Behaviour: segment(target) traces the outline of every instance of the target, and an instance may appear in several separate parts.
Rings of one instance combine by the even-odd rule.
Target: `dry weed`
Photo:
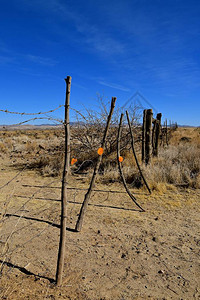
[[[159,158],[154,158],[149,166],[142,166],[145,177],[153,190],[162,191],[171,185],[196,188],[200,187],[200,128],[180,128],[174,131],[171,138],[169,147],[159,149]],[[17,161],[22,157],[29,161],[30,168],[38,170],[42,176],[60,176],[62,172],[64,143],[64,131],[61,129],[52,129],[48,130],[37,130],[4,132],[0,132],[0,149],[1,155],[10,155],[13,159],[16,155]],[[80,144],[80,140],[72,139],[71,152],[71,157],[78,159],[77,164],[73,166],[73,171],[79,170],[79,172],[88,172],[89,177],[98,155],[96,147],[88,147]],[[120,180],[117,163],[116,152],[114,147],[111,152],[109,147],[105,151],[100,170],[100,174],[98,181],[103,183],[116,182]],[[124,159],[122,164],[125,177],[127,181],[131,186],[139,188],[143,186],[142,180],[136,167],[132,152],[130,150],[130,145],[126,141],[125,146],[120,152]],[[72,135],[80,136],[83,134],[82,130],[78,131],[78,129],[72,127]],[[135,143],[139,159],[141,150],[139,143]],[[116,139],[113,137],[113,141]]]
[[[189,145],[182,145],[180,144],[176,147],[171,145],[160,152],[159,158],[154,160],[150,165],[145,168],[145,173],[149,182],[153,185],[157,183],[162,183],[171,184],[188,187],[198,188],[200,187],[199,183],[200,165],[200,148],[196,145],[187,144]]]

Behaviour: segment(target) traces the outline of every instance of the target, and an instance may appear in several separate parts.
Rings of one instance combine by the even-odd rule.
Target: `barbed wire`
[[[27,115],[37,115],[51,113],[59,109],[60,108],[66,106],[64,105],[60,105],[54,109],[50,110],[46,112],[29,113],[21,112],[15,112],[7,110],[0,109],[0,113],[1,112],[12,114]]]
[[[0,272],[1,274],[3,266],[4,265],[8,256],[9,255],[13,253],[16,250],[23,247],[37,237],[38,237],[44,232],[48,230],[49,228],[50,227],[54,225],[54,221],[55,221],[56,217],[55,217],[52,222],[51,220],[48,225],[38,233],[36,234],[26,241],[24,243],[16,245],[13,249],[9,251],[9,247],[8,246],[8,251],[6,251],[2,260],[1,259]],[[8,244],[8,242],[12,237],[12,235],[16,232],[15,229],[23,216],[23,213],[22,213],[17,220],[17,221],[11,233],[8,237],[4,246],[5,249]],[[53,204],[52,204],[49,209],[55,205]],[[32,224],[33,223],[29,224],[32,225]],[[21,230],[21,229],[22,228],[18,229]]]
[[[38,233],[27,241],[21,245],[17,245],[15,248],[10,251],[9,250],[9,243],[14,233],[15,235],[16,231],[22,229],[16,229],[21,219],[24,218],[24,211],[22,211],[29,202],[34,199],[35,195],[40,192],[40,188],[38,188],[28,199],[25,203],[22,204],[20,208],[18,208],[15,212],[9,213],[3,212],[5,213],[0,213],[2,216],[2,220],[3,222],[11,216],[15,216],[17,212],[21,211],[21,213],[18,217],[17,221],[12,229],[11,233],[8,236],[4,245],[2,255],[3,253],[3,258],[0,265],[0,274],[2,271],[2,269],[6,259],[7,259],[8,255],[12,254],[15,250],[22,247],[36,237],[41,235],[46,229],[47,228],[42,229],[42,231]],[[43,209],[48,205],[46,204],[45,204],[40,207],[40,211],[38,213],[44,212],[46,210],[50,210],[55,204],[53,203],[50,207]],[[54,180],[44,186],[47,188],[52,184],[59,181],[60,183],[60,180]],[[49,225],[53,226],[56,216],[53,221],[49,221]],[[23,170],[19,172],[21,173],[24,169]],[[12,180],[14,180],[15,176]],[[17,177],[19,174],[18,172]],[[12,195],[14,192],[13,190],[13,192]],[[42,211],[41,209],[42,207]],[[7,247],[7,251],[6,249]]]
[[[21,207],[14,212],[12,213],[15,214],[25,207],[30,201],[34,199],[35,195],[36,195],[40,192],[40,188],[38,188],[28,199],[25,203],[21,205]],[[50,186],[52,184],[56,182],[60,182],[60,180],[56,179],[58,180],[54,180],[49,183],[46,185],[45,186],[46,188]]]
[[[10,125],[6,125],[9,126],[17,126],[27,123],[31,121],[40,120],[44,119],[58,122],[63,125],[65,124],[64,122],[58,119],[53,118],[49,117],[35,117],[37,118],[32,118],[18,123]]]
[[[28,168],[29,164],[25,165],[23,169],[18,172],[13,178],[6,183],[4,185],[0,186],[0,190],[1,189],[7,186],[8,185],[15,179],[27,168]]]

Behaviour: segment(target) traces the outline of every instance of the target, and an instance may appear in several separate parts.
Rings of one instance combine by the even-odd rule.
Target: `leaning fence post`
[[[146,138],[145,145],[145,161],[146,165],[150,162],[151,158],[152,150],[152,120],[153,114],[152,109],[148,109],[147,111],[146,120],[146,135],[145,140]]]
[[[86,194],[79,214],[75,229],[76,231],[80,231],[81,230],[83,221],[84,215],[87,209],[88,204],[92,191],[94,187],[95,182],[102,159],[102,155],[99,155],[95,166],[92,178],[90,184],[89,188]],[[106,127],[104,133],[103,139],[102,141],[101,148],[105,149],[105,144],[110,124],[110,123],[115,106],[116,99],[117,98],[113,97],[111,102],[111,106],[109,114],[107,120]]]
[[[66,239],[66,229],[67,207],[67,178],[69,173],[70,163],[70,137],[69,116],[69,105],[70,97],[71,81],[71,77],[67,76],[66,80],[65,78],[66,84],[66,91],[65,112],[65,118],[64,122],[65,134],[65,153],[64,164],[62,181],[61,198],[61,215],[60,236],[59,247],[57,265],[56,279],[56,283],[57,285],[61,285],[62,284],[62,280],[64,264],[65,249]]]
[[[142,162],[145,162],[145,142],[146,138],[145,140],[146,134],[146,118],[147,110],[144,110],[143,113],[143,119],[142,134]]]

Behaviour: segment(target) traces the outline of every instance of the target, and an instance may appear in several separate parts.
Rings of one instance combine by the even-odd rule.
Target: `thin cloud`
[[[66,5],[57,0],[41,1],[43,2],[37,0],[33,2],[28,2],[21,0],[25,7],[37,10],[42,10],[47,14],[58,17],[60,21],[65,22],[70,22],[76,31],[76,38],[74,35],[74,41],[80,44],[83,50],[83,46],[87,51],[91,51],[108,56],[124,54],[126,51],[126,46],[117,38],[109,32],[107,27],[102,24],[98,26],[99,25],[94,25],[94,21],[86,17],[74,7],[71,5]],[[57,28],[59,36],[62,32],[66,37],[66,32]]]
[[[111,83],[109,83],[102,81],[98,81],[99,84],[112,88],[123,91],[128,92],[130,92],[130,89],[122,86],[120,85],[115,84]]]

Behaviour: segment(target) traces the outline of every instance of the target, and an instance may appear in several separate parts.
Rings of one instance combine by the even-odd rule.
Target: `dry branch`
[[[118,133],[117,144],[117,158],[118,164],[120,175],[122,179],[123,184],[126,190],[126,191],[135,204],[144,212],[145,210],[138,204],[136,199],[132,194],[129,189],[126,183],[126,182],[121,166],[121,162],[119,161],[120,153],[120,142],[122,126],[123,114],[122,112],[119,125]]]
[[[132,130],[130,121],[128,111],[126,111],[126,114],[129,127],[131,139],[131,143],[132,149],[136,163],[141,176],[150,194],[151,194],[151,191],[145,178],[140,167],[136,154],[134,144],[134,139]]]

